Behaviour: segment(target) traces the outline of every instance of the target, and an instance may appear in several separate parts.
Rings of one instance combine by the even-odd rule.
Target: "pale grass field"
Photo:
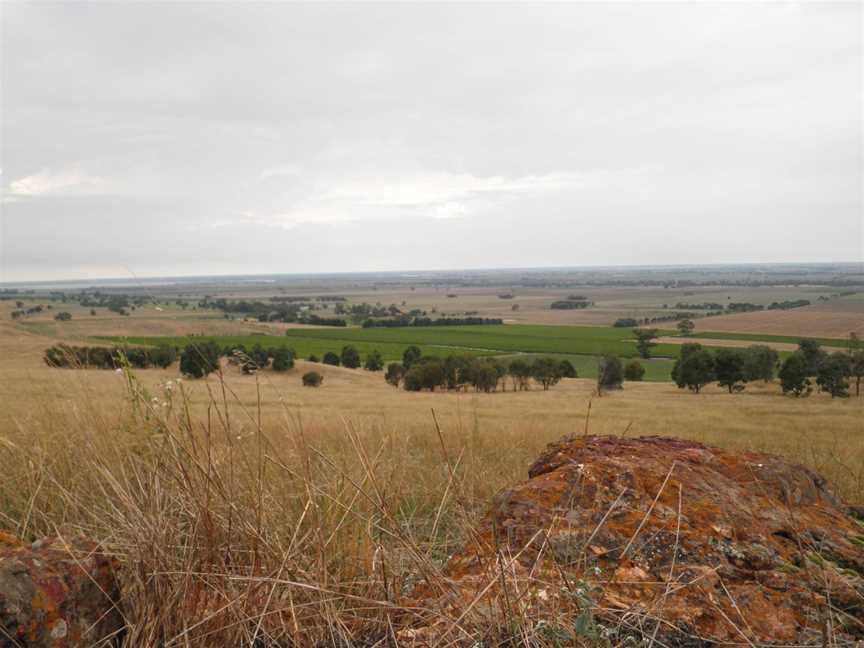
[[[492,394],[409,393],[386,386],[381,374],[315,365],[325,376],[321,389],[302,388],[299,376],[313,365],[302,362],[285,374],[242,375],[233,366],[205,380],[176,382],[176,368],[135,372],[48,369],[40,354],[52,340],[3,323],[0,332],[0,527],[28,539],[48,534],[94,538],[121,560],[129,646],[255,645],[256,639],[300,645],[338,645],[346,639],[368,646],[391,635],[393,627],[419,613],[403,603],[418,580],[437,583],[446,557],[462,544],[496,492],[525,477],[529,465],[547,443],[572,434],[674,435],[728,447],[776,452],[821,472],[843,499],[861,503],[864,490],[864,399],[832,400],[821,394],[797,401],[780,395],[777,385],[754,385],[734,396],[713,387],[696,396],[666,384],[626,384],[623,391],[596,398],[591,381],[566,380],[551,390]],[[472,645],[480,635],[514,631],[484,619],[463,619],[446,645]],[[521,645],[545,646],[534,619],[520,618]]]

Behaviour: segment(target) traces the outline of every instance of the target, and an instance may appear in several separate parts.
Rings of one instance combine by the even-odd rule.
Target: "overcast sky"
[[[2,217],[0,221],[0,281],[108,277],[630,264],[862,260],[862,4],[731,3],[413,4],[117,3],[26,4],[2,2]]]

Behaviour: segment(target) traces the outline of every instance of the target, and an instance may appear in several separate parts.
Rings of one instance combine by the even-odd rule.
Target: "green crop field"
[[[755,333],[713,332],[705,332],[699,331],[693,333],[692,337],[697,338],[727,340],[736,340],[751,341],[755,344],[762,342],[783,343],[797,344],[801,340],[809,336],[794,336],[770,335]],[[808,338],[815,339],[820,345],[828,347],[834,347],[845,348],[849,345],[847,341],[834,338],[818,338]]]

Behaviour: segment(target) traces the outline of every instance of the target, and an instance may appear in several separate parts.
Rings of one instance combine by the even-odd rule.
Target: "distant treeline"
[[[477,325],[499,325],[503,324],[503,320],[499,318],[465,317],[460,318],[452,317],[445,317],[434,319],[427,317],[418,317],[405,316],[401,317],[386,319],[367,319],[362,323],[363,328],[388,328],[411,327],[452,326]]]
[[[246,300],[230,301],[223,298],[215,299],[206,298],[198,302],[198,307],[220,310],[227,314],[241,314],[245,316],[251,316],[262,322],[278,322],[312,324],[316,325],[342,327],[347,326],[347,321],[339,317],[322,317],[309,311],[309,307],[296,303],[289,302],[278,306],[273,303]],[[281,300],[289,300],[292,298],[277,298]]]
[[[61,344],[45,349],[44,360],[47,365],[53,367],[115,369],[125,366],[127,362],[131,367],[143,369],[155,366],[165,368],[171,365],[178,358],[178,348],[166,345],[153,348],[119,347],[101,347],[73,346]]]
[[[582,309],[586,308],[591,305],[592,302],[585,297],[580,295],[570,295],[564,300],[560,300],[553,302],[550,306],[551,309],[563,310]]]

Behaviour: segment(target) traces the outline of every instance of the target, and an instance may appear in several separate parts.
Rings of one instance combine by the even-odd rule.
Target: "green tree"
[[[398,387],[402,381],[405,374],[405,368],[399,363],[393,362],[388,365],[384,376],[387,383],[395,387]]]
[[[778,373],[781,384],[781,388],[784,394],[791,394],[797,397],[810,395],[811,389],[811,384],[809,378],[809,371],[808,362],[802,351],[797,351],[788,356],[783,362]]]
[[[177,358],[177,348],[163,344],[149,351],[150,359],[153,364],[161,368],[168,368]]]
[[[325,364],[335,366],[340,366],[340,357],[335,352],[329,351],[323,355],[322,361],[324,365]]]
[[[816,376],[819,366],[826,354],[821,348],[818,341],[811,339],[803,339],[799,341],[799,351],[806,362],[807,368],[807,376]]]
[[[371,371],[379,371],[383,369],[383,361],[380,351],[374,350],[367,355],[364,365],[364,369]]]
[[[685,337],[690,336],[695,328],[695,325],[693,321],[689,319],[684,319],[677,323],[676,327],[680,335]]]
[[[642,381],[646,370],[638,360],[631,360],[624,368],[624,378],[628,381]]]
[[[342,347],[341,356],[341,363],[344,367],[353,369],[360,367],[361,363],[360,355],[357,349],[351,345],[347,345]]]
[[[730,394],[744,389],[745,375],[745,357],[743,352],[738,349],[719,349],[714,356],[714,367],[716,379],[719,385],[727,388]]]
[[[273,351],[272,364],[272,368],[274,371],[281,372],[294,368],[294,354],[288,347],[278,347]]]
[[[531,365],[524,360],[517,358],[510,362],[508,368],[508,372],[511,377],[514,391],[521,390],[528,390],[530,385],[530,380],[532,372]]]
[[[443,363],[438,358],[424,358],[422,362],[418,362],[409,370],[405,374],[403,379],[404,389],[411,391],[419,391],[424,389],[428,389],[434,392],[436,388],[444,385],[445,383]]]
[[[68,321],[72,319],[72,315],[68,312],[62,311],[63,312],[59,312],[55,315],[54,319],[58,321]]]
[[[220,350],[215,342],[210,341],[206,342],[189,344],[185,347],[180,357],[180,370],[182,374],[195,378],[201,378],[218,369],[219,365]]]
[[[640,329],[633,329],[633,333],[637,340],[637,350],[640,356],[644,359],[650,358],[650,349],[657,345],[653,341],[657,336],[657,329]]]
[[[546,357],[542,357],[537,359],[532,363],[531,370],[532,377],[543,387],[544,391],[558,383],[562,376],[560,363],[553,358]]]
[[[820,363],[817,373],[816,383],[822,391],[827,392],[834,398],[841,397],[849,397],[848,391],[849,387],[848,378],[851,372],[851,362],[848,355],[840,352],[836,352],[825,357]]]
[[[714,380],[714,359],[710,352],[702,348],[700,343],[683,344],[679,356],[672,369],[672,377],[679,388],[687,388],[695,393],[700,393],[702,388]]]
[[[559,364],[562,378],[577,378],[578,376],[576,369],[570,361],[566,359],[562,359]]]
[[[744,380],[747,382],[754,382],[758,380],[762,380],[767,383],[773,380],[775,368],[779,360],[779,355],[777,351],[765,345],[752,345],[744,351]]]
[[[411,369],[411,368],[416,362],[420,360],[422,353],[419,347],[412,345],[404,350],[402,364],[406,371]]]
[[[302,378],[302,382],[303,386],[310,387],[319,387],[323,382],[323,376],[316,371],[310,371],[303,374]]]
[[[857,350],[852,353],[850,365],[850,377],[855,377],[855,388],[856,396],[860,396],[860,388],[861,382],[864,377],[864,350]]]
[[[313,362],[317,363],[320,362],[320,358],[315,354],[313,353],[308,356],[307,361],[309,362]]]
[[[604,391],[622,389],[624,378],[624,374],[623,365],[620,359],[614,355],[605,355],[598,361],[597,384],[597,394],[601,396]]]

